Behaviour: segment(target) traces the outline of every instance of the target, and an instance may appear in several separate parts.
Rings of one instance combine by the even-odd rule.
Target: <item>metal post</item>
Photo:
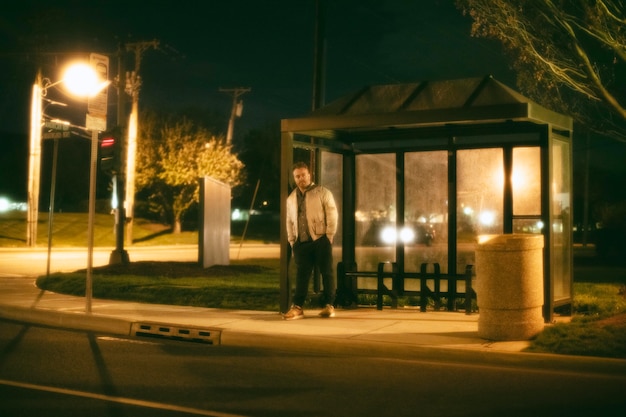
[[[51,184],[48,217],[48,242],[47,261],[46,276],[50,276],[50,262],[51,256],[52,236],[55,194],[56,182],[57,165],[58,153],[58,139],[54,139],[53,161],[52,168]]]
[[[286,227],[280,227],[280,296],[279,300],[280,306],[280,312],[285,313],[288,311],[291,298],[291,282],[289,273],[291,254],[291,248],[288,242]],[[290,169],[293,164],[293,138],[291,134],[286,132],[281,132],[280,193],[281,201],[285,202],[288,196],[289,190],[289,183]],[[281,225],[286,225],[286,212],[283,208],[280,212],[280,221]]]
[[[98,152],[98,131],[92,129],[91,148],[90,183],[89,196],[88,229],[88,255],[87,264],[86,287],[85,293],[86,295],[86,313],[91,313],[92,297],[93,288],[92,283],[93,256],[94,236],[95,199],[96,195],[97,154]]]

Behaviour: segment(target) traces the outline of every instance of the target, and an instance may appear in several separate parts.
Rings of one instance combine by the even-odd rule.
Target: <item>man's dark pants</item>
[[[322,279],[324,299],[324,304],[334,304],[336,291],[336,285],[333,268],[332,245],[326,236],[324,236],[314,241],[302,242],[296,241],[293,248],[294,259],[297,267],[296,282],[296,287],[293,302],[293,304],[302,307],[307,296],[310,278],[316,265],[319,269]]]

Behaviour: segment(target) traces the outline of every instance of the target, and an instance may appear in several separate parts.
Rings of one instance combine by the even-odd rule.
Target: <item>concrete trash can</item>
[[[542,251],[544,244],[543,235],[526,234],[482,235],[477,245],[475,258],[476,276],[476,283],[475,287],[479,312],[478,325],[478,333],[481,338],[498,341],[532,339],[544,329],[542,309],[544,299],[543,288],[543,256]]]

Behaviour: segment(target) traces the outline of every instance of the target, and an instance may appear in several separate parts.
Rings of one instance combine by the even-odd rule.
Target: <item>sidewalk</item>
[[[384,309],[380,312],[373,307],[350,309],[336,309],[337,317],[324,319],[317,316],[318,310],[305,310],[305,319],[286,322],[278,312],[218,309],[93,299],[88,314],[86,298],[41,291],[34,285],[34,278],[11,276],[0,276],[0,318],[22,322],[96,332],[115,336],[152,337],[182,340],[210,346],[232,346],[296,350],[312,353],[337,352],[353,355],[379,355],[392,358],[408,358],[424,360],[448,360],[469,361],[486,359],[510,366],[533,364],[539,367],[557,367],[561,368],[626,374],[626,361],[621,360],[526,353],[522,351],[529,345],[528,341],[493,342],[478,337],[478,314],[466,315],[462,312],[421,312],[416,308]]]
[[[308,354],[337,354],[410,360],[458,362],[479,364],[483,362],[506,367],[533,367],[538,369],[626,375],[626,361],[614,359],[531,353],[521,352],[530,343],[526,341],[491,342],[477,336],[478,314],[468,315],[458,312],[421,312],[417,309],[386,309],[379,311],[374,308],[338,309],[336,318],[317,318],[318,310],[306,310],[304,319],[286,322],[279,313],[243,310],[232,310],[151,304],[94,299],[91,304],[91,313],[86,314],[86,299],[42,291],[35,287],[33,278],[1,277],[0,282],[0,318],[68,329],[92,331],[106,335],[125,337],[177,339],[207,346],[222,346],[253,348],[266,348],[304,352]]]
[[[417,309],[386,309],[379,311],[374,308],[336,309],[337,317],[324,319],[318,317],[319,310],[305,310],[305,319],[286,322],[278,312],[220,309],[152,304],[95,299],[91,300],[91,314],[86,313],[87,302],[85,298],[53,293],[37,289],[32,278],[5,277],[0,279],[0,317],[48,325],[61,325],[76,329],[97,331],[126,336],[134,336],[137,331],[163,337],[174,337],[215,344],[226,344],[245,335],[252,340],[270,336],[282,342],[287,338],[300,337],[353,342],[372,342],[413,346],[473,349],[478,350],[519,352],[529,344],[525,341],[492,343],[477,336],[478,314],[466,315],[461,312],[430,312],[422,313]],[[158,331],[168,327],[170,331]]]

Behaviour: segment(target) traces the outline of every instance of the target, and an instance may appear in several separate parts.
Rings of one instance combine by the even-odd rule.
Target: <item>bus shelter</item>
[[[455,274],[474,264],[476,243],[481,235],[529,233],[544,235],[543,266],[544,320],[551,321],[556,307],[571,308],[573,283],[572,226],[572,119],[542,107],[491,77],[369,86],[340,98],[302,118],[283,119],[281,125],[281,202],[293,187],[291,167],[295,161],[309,162],[316,183],[324,185],[333,192],[340,212],[339,230],[335,239],[334,260],[345,265],[357,265],[359,270],[375,270],[379,262],[394,262],[400,272],[418,271],[422,263],[438,263],[443,272]],[[285,231],[286,212],[281,210],[281,243],[280,304],[282,312],[289,308],[293,283],[290,278],[290,251]]]

